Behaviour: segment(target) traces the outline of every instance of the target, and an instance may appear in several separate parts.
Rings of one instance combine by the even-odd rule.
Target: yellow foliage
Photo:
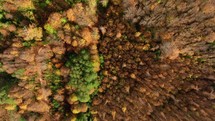
[[[40,27],[36,27],[33,25],[31,25],[27,28],[23,29],[19,29],[18,32],[18,34],[21,38],[22,36],[24,40],[28,41],[32,40],[41,41],[42,39],[43,34],[42,33],[42,28]]]
[[[72,112],[73,114],[77,114],[81,112],[79,109],[73,109]]]
[[[49,16],[47,24],[48,24],[52,27],[54,28],[52,29],[57,29],[61,27],[62,25],[62,20],[61,22],[62,16],[61,14],[56,12],[57,13],[54,13]]]
[[[19,106],[21,108],[19,109],[26,110],[27,109],[27,105],[25,104],[23,104]]]
[[[76,117],[72,117],[71,120],[72,121],[76,121],[78,119]]]
[[[87,112],[88,108],[87,104],[83,103],[84,104],[79,104],[75,105],[73,110],[71,111],[75,114],[77,114],[83,112]]]
[[[71,103],[72,102],[74,102],[78,101],[78,97],[74,94],[72,94],[70,98]]]
[[[124,113],[126,112],[127,108],[125,107],[123,107],[122,110]]]
[[[4,108],[7,110],[15,110],[16,109],[16,105],[8,105]]]
[[[35,7],[32,1],[33,0],[7,0],[7,2],[15,5],[18,9],[22,11],[31,10],[35,9]]]

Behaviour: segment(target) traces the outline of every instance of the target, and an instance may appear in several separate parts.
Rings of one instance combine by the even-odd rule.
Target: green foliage
[[[161,55],[161,50],[159,49],[154,51],[155,55],[155,60],[159,60]]]
[[[122,38],[126,40],[129,38],[125,35],[122,35]]]
[[[53,93],[54,93],[58,92],[56,91],[63,87],[61,76],[58,75],[53,72],[57,70],[56,68],[52,68],[54,69],[51,71],[47,71],[44,76],[46,81],[48,81],[48,85],[50,89],[51,89]],[[56,100],[51,97],[51,100],[50,98],[52,105],[52,110],[55,111],[63,111],[61,104]]]
[[[206,59],[202,58],[197,58],[197,62],[202,63],[206,62]]]
[[[103,7],[107,7],[107,6],[109,2],[109,0],[101,0],[101,3]]]
[[[187,55],[181,55],[181,57],[188,59],[194,58],[190,55],[186,54]]]
[[[60,107],[60,103],[56,100],[52,100],[53,107],[54,109],[58,109]]]
[[[45,0],[46,5],[47,4],[49,4],[53,1],[51,0]]]
[[[0,92],[0,105],[3,104],[15,104],[14,100],[13,99],[8,97],[7,94],[6,90],[3,90],[6,88],[2,88],[2,90]]]
[[[3,19],[4,15],[4,13],[2,12],[0,12],[0,20]]]
[[[99,56],[100,60],[101,67],[105,66],[104,65],[104,59],[103,55],[101,55]]]
[[[22,76],[25,71],[25,69],[19,69],[13,73],[12,76],[13,77],[18,77]]]
[[[25,47],[31,47],[31,43],[28,41],[24,42],[21,44]]]
[[[215,40],[212,42],[207,44],[209,44],[209,49],[215,49]]]
[[[5,18],[5,16],[6,12],[2,9],[1,8],[1,2],[0,5],[0,20],[6,19]]]
[[[92,121],[91,116],[92,115],[88,112],[89,113],[80,113],[77,117],[76,121]]]
[[[76,30],[79,30],[80,28],[80,26],[78,25],[76,25],[74,26]]]
[[[46,24],[44,27],[45,30],[50,34],[56,34],[57,32],[50,24]]]
[[[34,15],[34,11],[32,10],[25,10],[27,11],[22,11],[23,16],[27,17],[30,21],[35,21],[36,20]]]
[[[0,29],[1,27],[6,28],[8,26],[10,22],[9,21],[5,22],[4,20],[4,22],[0,21]],[[0,18],[0,20],[1,20],[1,19]]]
[[[61,77],[60,76],[55,74],[56,73],[47,72],[45,75],[45,80],[49,81],[49,86],[52,91],[55,92],[62,87]]]
[[[13,99],[8,97],[8,96],[7,94],[11,86],[13,86],[17,81],[17,79],[13,78],[9,75],[5,73],[0,73],[0,105],[3,104],[8,104],[15,105],[15,103]]]
[[[35,42],[35,40],[31,40],[33,41],[25,41],[21,44],[25,47],[29,47],[34,46]]]
[[[18,121],[27,121],[25,118],[21,117],[20,117]]]
[[[53,0],[34,0],[34,4],[35,4],[40,7],[43,8],[44,8],[52,3]]]
[[[63,24],[67,23],[68,20],[65,18],[61,18],[61,21]]]
[[[82,2],[83,3],[87,3],[89,1],[87,0],[65,0],[66,2],[72,6],[76,4],[77,3]]]
[[[157,0],[158,3],[161,3],[163,1],[161,0]]]
[[[140,38],[142,42],[145,42],[145,38],[143,34]]]
[[[80,102],[90,102],[92,94],[92,92],[96,92],[97,89],[100,84],[100,79],[97,73],[93,71],[93,67],[92,63],[90,59],[90,55],[88,51],[87,50],[83,50],[78,54],[71,54],[69,57],[70,60],[66,63],[67,67],[71,67],[70,80],[68,84],[76,89],[76,92],[75,92]]]
[[[3,65],[0,61],[0,73],[4,72],[4,69],[2,67]]]

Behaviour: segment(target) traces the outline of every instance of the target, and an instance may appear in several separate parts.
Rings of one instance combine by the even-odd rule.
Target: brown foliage
[[[66,12],[68,20],[72,22],[75,22],[82,26],[87,26],[92,27],[97,21],[97,15],[96,17],[94,10],[95,12],[96,8],[90,8],[90,6],[84,7],[82,3],[79,3],[77,4],[72,8],[66,11],[68,12]]]
[[[214,41],[214,29],[213,31],[214,26],[215,8],[215,4],[213,0],[204,1],[198,0],[193,1],[169,0],[162,1],[159,3],[155,0],[147,1],[143,1],[139,0],[134,3],[129,3],[125,4],[125,16],[124,16],[127,20],[131,20],[134,23],[138,23],[142,26],[149,28],[154,28],[155,31],[159,33],[156,39],[160,38],[163,44],[161,48],[163,52],[163,57],[167,57],[172,58],[170,53],[176,53],[174,59],[179,53],[184,54],[190,54],[197,53],[203,56],[205,54],[200,54],[206,52],[209,46],[206,43]],[[167,51],[169,47],[170,51],[171,52],[167,52]],[[166,42],[166,40],[170,41],[172,42]],[[211,55],[207,55],[208,57]]]

